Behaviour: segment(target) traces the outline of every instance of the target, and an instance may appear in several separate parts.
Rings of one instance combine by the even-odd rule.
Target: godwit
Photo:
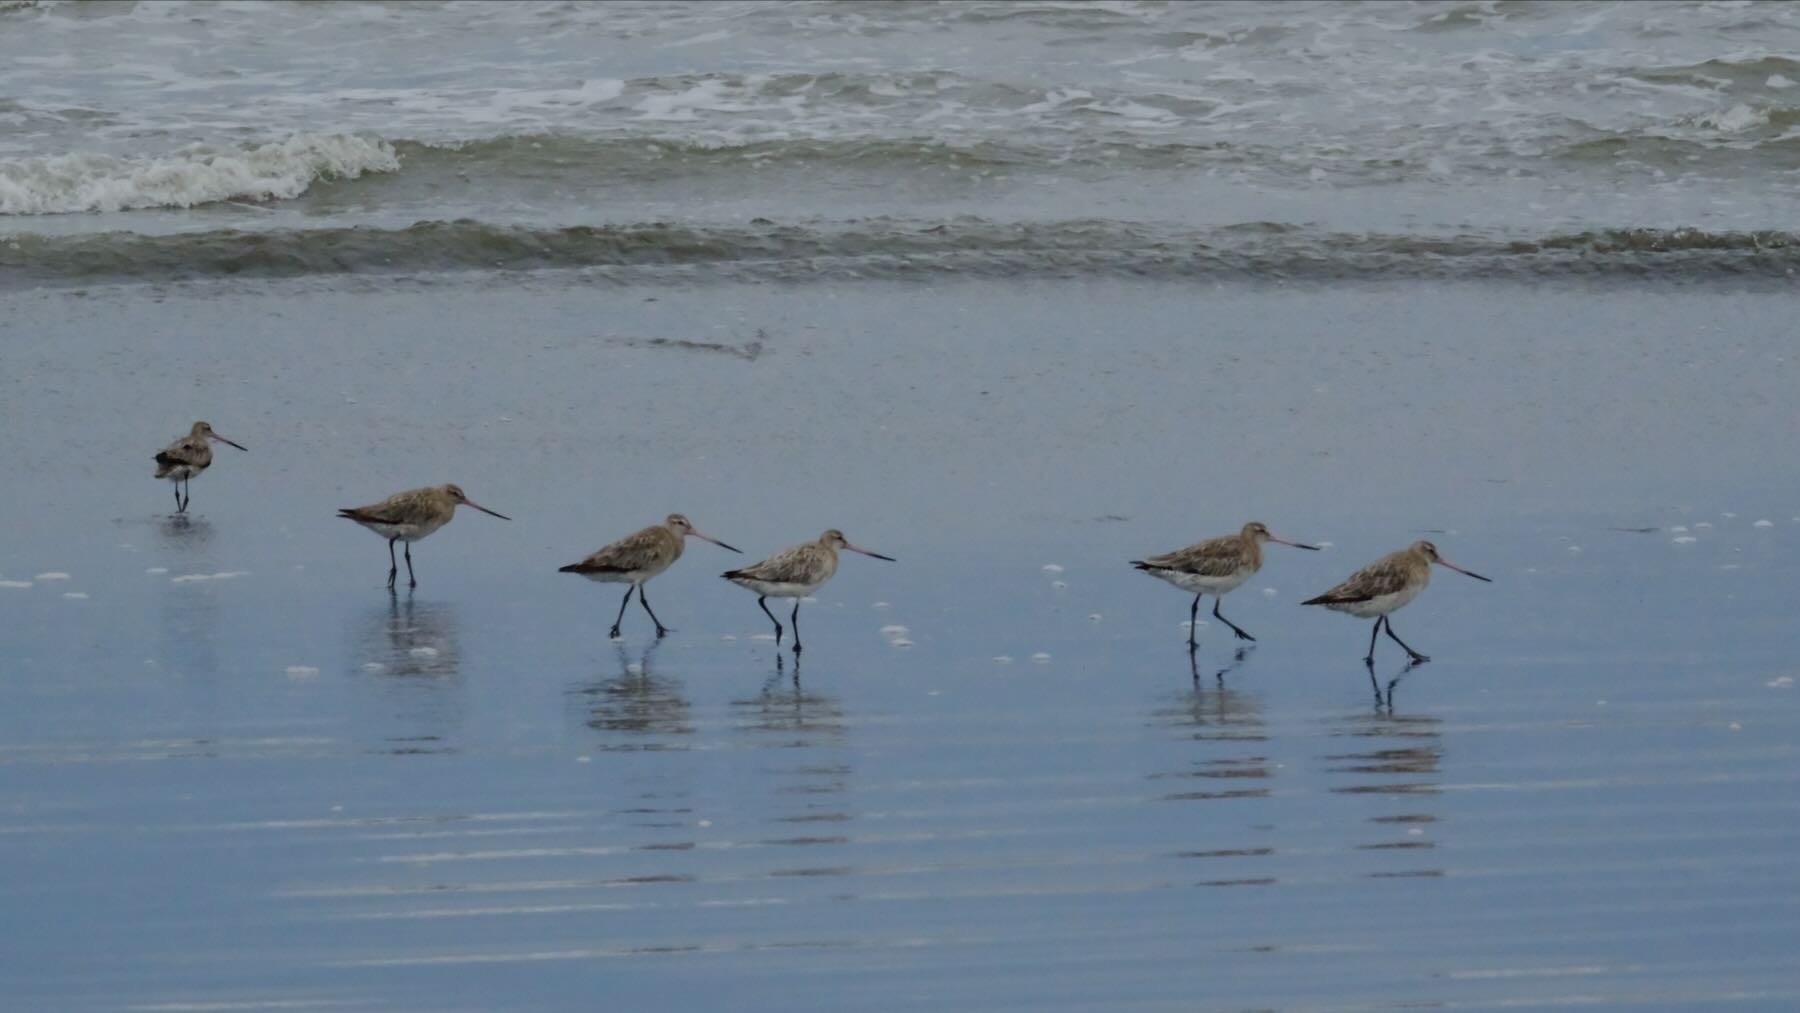
[[[1272,535],[1262,522],[1252,522],[1245,525],[1238,534],[1211,539],[1169,553],[1131,562],[1136,568],[1195,595],[1190,611],[1190,649],[1198,646],[1194,630],[1202,597],[1208,594],[1216,596],[1212,615],[1231,628],[1239,639],[1251,641],[1256,639],[1221,615],[1220,608],[1223,595],[1232,591],[1260,569],[1262,562],[1261,545],[1265,540],[1317,552],[1317,546],[1288,541]]]
[[[456,484],[446,484],[405,491],[368,506],[341,509],[337,516],[349,519],[387,539],[390,551],[390,571],[387,581],[388,589],[394,588],[397,575],[393,546],[396,541],[406,541],[405,558],[408,564],[409,587],[417,587],[410,555],[410,545],[440,529],[452,519],[457,505],[465,505],[502,519],[510,518],[472,502]]]
[[[623,615],[635,589],[643,607],[655,623],[657,639],[661,639],[669,630],[660,623],[644,597],[643,584],[670,566],[682,555],[686,535],[696,537],[734,552],[742,551],[696,530],[687,518],[680,514],[670,514],[662,524],[648,527],[598,550],[580,562],[560,567],[559,572],[578,574],[596,582],[611,583],[625,582],[629,585],[609,634],[610,638],[618,639]]]
[[[1373,667],[1376,638],[1386,623],[1386,634],[1404,649],[1414,663],[1429,661],[1429,657],[1410,648],[1392,629],[1389,614],[1407,604],[1421,593],[1429,583],[1431,564],[1436,563],[1484,582],[1492,582],[1489,578],[1458,567],[1443,559],[1432,542],[1421,540],[1404,550],[1392,553],[1360,569],[1334,588],[1301,604],[1321,606],[1361,618],[1376,617],[1365,662]]]
[[[812,593],[835,574],[838,564],[838,549],[845,549],[886,561],[894,561],[893,558],[858,547],[848,542],[841,531],[829,528],[817,541],[793,546],[751,566],[725,572],[722,576],[735,584],[757,592],[759,605],[775,625],[777,646],[782,641],[783,627],[766,606],[767,597],[800,599]],[[793,649],[797,655],[802,649],[798,627],[798,614],[800,603],[797,599],[790,618],[795,634]]]
[[[192,426],[188,435],[173,442],[154,456],[157,466],[154,478],[171,480],[179,513],[184,513],[191,498],[191,489],[184,497],[184,486],[190,486],[192,477],[201,474],[211,465],[213,456],[209,441],[217,440],[247,452],[245,447],[214,432],[206,421],[196,421]]]

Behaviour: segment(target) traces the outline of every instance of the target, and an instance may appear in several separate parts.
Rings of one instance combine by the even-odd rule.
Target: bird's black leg
[[[1374,661],[1374,652],[1376,641],[1382,626],[1385,616],[1378,617],[1371,632],[1371,639],[1367,655],[1364,660],[1366,664],[1372,668]]]
[[[394,553],[394,545],[398,538],[391,538],[389,541],[390,557],[390,572],[388,576],[386,585],[388,589],[392,590],[395,585],[397,574],[397,560]]]
[[[779,648],[783,633],[783,627],[768,609],[766,605],[766,596],[759,596],[758,602],[759,606],[771,620],[774,625],[776,632],[776,643]]]
[[[1380,684],[1376,676],[1372,659],[1365,658],[1365,665],[1369,675],[1376,700],[1377,708],[1382,704],[1382,692]]]
[[[1412,662],[1417,663],[1429,661],[1429,657],[1414,650],[1398,637],[1392,629],[1390,618],[1384,616],[1383,621],[1385,622],[1387,635],[1406,650]]]
[[[417,584],[413,569],[413,565],[410,554],[410,541],[407,541],[404,551],[404,556],[405,560],[408,564],[409,582],[409,588],[416,588]]]
[[[1211,614],[1233,630],[1238,639],[1255,642],[1255,638],[1222,616],[1220,609],[1222,598],[1215,597],[1215,606]]]
[[[633,586],[628,587],[620,606],[618,614],[609,632],[609,638],[616,639],[621,636],[621,630],[622,618],[632,596]]]
[[[802,648],[798,626],[798,614],[800,607],[800,600],[796,599],[794,607],[791,616],[791,624],[795,635],[793,649],[797,656]]]
[[[183,512],[184,508],[182,503],[181,490],[181,486],[179,481],[174,481],[172,485],[175,501],[177,504],[177,513]]]
[[[1196,593],[1190,609],[1190,619],[1188,644],[1191,653],[1197,646],[1196,632],[1198,611],[1202,596]]]
[[[663,626],[651,610],[644,593],[644,587],[639,583],[636,587],[640,603],[646,612],[650,615],[656,628],[656,635],[658,639],[663,638],[670,630]]]

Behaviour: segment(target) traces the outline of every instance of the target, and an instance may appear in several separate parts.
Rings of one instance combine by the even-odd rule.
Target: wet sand
[[[1720,291],[1498,287],[1191,288],[1105,284],[638,288],[466,277],[449,282],[307,283],[5,295],[0,393],[20,461],[0,555],[0,634],[0,974],[20,1008],[690,1008],[1343,1009],[1611,1004],[1632,1009],[1793,1003],[1796,675],[1789,589],[1797,562],[1794,482],[1771,465],[1796,387],[1783,296]],[[699,542],[650,591],[673,636],[654,648],[635,605],[618,646],[604,639],[619,596],[553,570],[673,509],[755,557],[834,526],[899,563],[851,557],[807,611],[803,670],[776,653],[754,598],[715,576],[740,559]],[[1368,625],[1296,605],[1370,559],[1422,536],[1494,585],[1442,571],[1395,627],[1428,655],[1379,707],[1360,661]],[[1184,596],[1124,564],[1256,518],[1325,552],[1270,550],[1266,569],[1227,600],[1226,615],[1262,639],[1244,656],[1210,624],[1190,670]],[[466,514],[414,550],[421,587],[389,597],[381,541],[331,515],[335,508],[446,480],[515,521]],[[148,456],[198,416],[245,445],[193,484],[193,518],[174,522]],[[1401,670],[1384,641],[1378,677]]]

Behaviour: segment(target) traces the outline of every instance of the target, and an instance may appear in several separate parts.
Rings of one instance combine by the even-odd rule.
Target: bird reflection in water
[[[1255,649],[1254,645],[1236,648],[1230,662],[1213,672],[1213,680],[1222,687],[1226,676],[1240,669]],[[1202,680],[1202,669],[1197,648],[1190,648],[1188,653],[1192,678],[1197,694]]]
[[[1272,777],[1272,766],[1266,754],[1267,732],[1257,696],[1227,687],[1222,678],[1243,663],[1254,647],[1236,649],[1232,662],[1220,670],[1212,685],[1201,680],[1196,663],[1193,688],[1164,700],[1151,714],[1151,725],[1175,730],[1182,739],[1209,745],[1183,769],[1153,773],[1151,780],[1174,782],[1183,789],[1163,795],[1164,800],[1185,801],[1210,799],[1267,797],[1270,789],[1258,783]],[[1226,744],[1223,750],[1211,744]]]
[[[1377,676],[1373,661],[1365,659],[1364,664],[1369,676],[1374,693],[1376,710],[1392,714],[1393,706],[1393,697],[1395,688],[1404,677],[1424,662],[1419,659],[1411,659],[1406,663],[1387,681],[1384,694],[1383,686]]]
[[[653,663],[661,640],[650,641],[636,663],[632,663],[622,643],[616,643],[618,674],[578,687],[571,692],[583,710],[583,724],[605,736],[597,748],[609,751],[649,751],[687,748],[684,743],[669,737],[691,735],[694,730],[691,720],[692,705],[679,680],[657,674]]]
[[[159,645],[158,663],[174,674],[212,676],[218,674],[219,598],[211,576],[221,568],[215,565],[209,548],[215,531],[211,522],[190,515],[179,514],[160,518],[157,524],[158,542],[168,569],[169,593],[157,595],[160,618],[156,626]]]
[[[445,602],[418,602],[411,593],[403,597],[390,591],[388,605],[370,612],[356,647],[363,672],[379,678],[377,684],[396,717],[412,727],[403,730],[387,726],[381,728],[384,751],[405,754],[455,751],[447,742],[461,722],[462,698],[460,672],[460,652],[455,611]]]
[[[844,729],[842,711],[835,697],[806,690],[801,682],[801,663],[796,655],[790,663],[777,653],[775,670],[765,681],[757,698],[733,701],[734,712],[740,717],[740,727],[756,731],[800,733],[802,737],[788,743],[763,743],[767,745],[790,744],[800,746],[827,744],[841,735]]]
[[[1400,715],[1378,707],[1373,713],[1364,712],[1336,720],[1328,733],[1342,745],[1324,757],[1326,768],[1335,782],[1329,789],[1334,794],[1368,798],[1374,811],[1364,815],[1349,847],[1354,851],[1414,855],[1396,869],[1387,863],[1365,874],[1372,878],[1441,877],[1443,869],[1430,865],[1420,867],[1417,858],[1436,848],[1427,831],[1438,819],[1431,802],[1441,792],[1441,766],[1444,750],[1440,718],[1428,715]],[[1411,668],[1410,664],[1392,678],[1395,682]],[[1373,838],[1367,833],[1366,826],[1380,828]]]
[[[184,553],[197,553],[206,549],[210,543],[214,529],[209,521],[187,514],[176,514],[162,517],[157,525],[164,544],[169,548]]]
[[[850,809],[852,768],[845,750],[847,728],[842,709],[835,697],[805,690],[800,679],[799,656],[793,656],[791,674],[780,653],[776,654],[776,669],[766,680],[757,698],[734,701],[732,705],[740,731],[750,733],[753,746],[778,750],[779,762],[764,770],[771,798],[765,807],[767,822],[774,825],[772,836],[759,842],[767,845],[818,847],[801,866],[773,870],[772,876],[846,876],[856,869],[821,856],[836,854],[832,847],[853,843],[846,830],[855,817]]]
[[[1223,679],[1247,660],[1254,648],[1247,646],[1234,651],[1229,662],[1205,681],[1196,654],[1190,653],[1193,688],[1164,698],[1150,713],[1151,726],[1168,730],[1177,741],[1187,744],[1180,754],[1184,762],[1174,769],[1153,770],[1147,777],[1157,786],[1159,800],[1181,802],[1269,799],[1275,767],[1268,754],[1269,737],[1258,696],[1228,687]],[[1176,836],[1169,854],[1176,858],[1208,860],[1196,869],[1204,870],[1196,886],[1258,886],[1276,883],[1267,860],[1276,853],[1267,838],[1268,826],[1255,821],[1175,820],[1168,825]]]

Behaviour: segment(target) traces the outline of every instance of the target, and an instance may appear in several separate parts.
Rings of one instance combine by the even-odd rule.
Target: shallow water
[[[0,560],[0,984],[16,1009],[1282,1009],[1796,1006],[1796,642],[1790,607],[1800,495],[1780,450],[1793,442],[1797,7],[1778,3],[896,4],[0,3],[0,414],[13,455]],[[608,642],[619,593],[554,571],[675,509],[755,558],[835,526],[896,563],[851,556],[804,612],[804,661],[777,649],[755,600],[716,575],[747,560],[700,542],[650,589],[673,635],[657,646],[636,606]],[[1189,657],[1186,598],[1126,564],[1255,520],[1324,552],[1276,547],[1224,612],[1261,639],[1243,651],[1208,619]],[[1492,585],[1444,571],[1396,625],[1432,662],[1406,671],[1390,642],[1366,672],[1367,624],[1296,603],[1422,536]],[[418,589],[383,590],[383,545],[333,511],[446,480],[514,521],[468,513],[417,547]],[[199,417],[231,438],[177,520],[149,457]]]
[[[600,997],[622,1007],[1283,1009],[1786,1006],[1800,996],[1792,961],[1797,714],[1786,575],[1797,565],[1792,482],[1762,466],[1793,389],[1782,295],[1505,286],[1185,289],[1167,285],[590,286],[542,276],[524,282],[236,285],[8,295],[4,403],[28,473],[1,544],[0,638],[0,974],[20,1008],[588,1008]],[[673,636],[655,646],[635,605],[621,645],[603,638],[619,596],[554,569],[672,509],[757,556],[835,525],[897,564],[851,556],[805,612],[801,669],[775,650],[753,598],[714,576],[739,558],[700,542],[650,590]],[[1445,572],[1396,621],[1401,636],[1432,656],[1378,704],[1361,661],[1367,624],[1296,605],[1369,559],[1424,536],[1493,585]],[[1124,561],[1232,529],[1253,516],[1287,537],[1332,543],[1317,555],[1270,547],[1265,570],[1227,600],[1226,614],[1262,639],[1243,655],[1209,623],[1193,668],[1184,645],[1187,599]],[[417,591],[383,591],[382,543],[330,514],[404,486],[452,479],[513,523],[469,513],[416,548]],[[224,449],[177,522],[147,458],[200,405],[248,454]],[[1377,678],[1400,675],[1400,657],[1384,640]],[[502,340],[510,367],[483,368]]]

